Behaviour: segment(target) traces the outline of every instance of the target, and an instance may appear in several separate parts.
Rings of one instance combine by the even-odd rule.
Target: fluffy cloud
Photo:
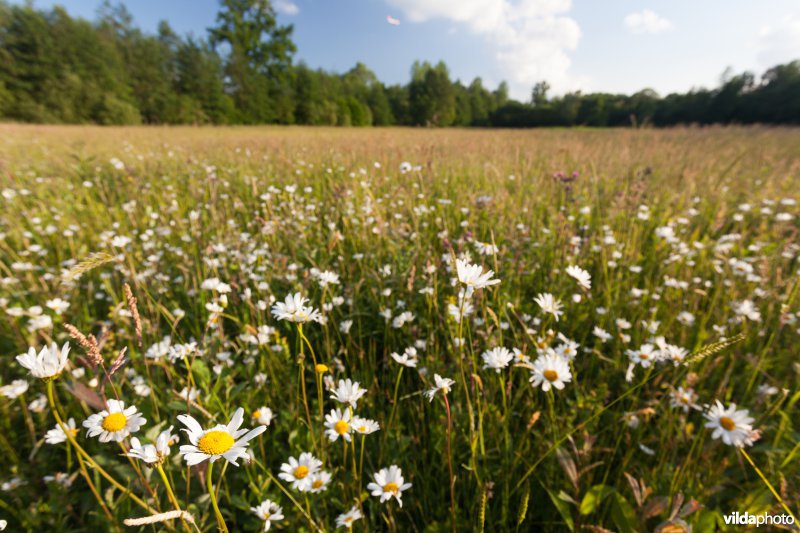
[[[571,0],[386,0],[389,4],[403,11],[406,19],[411,22],[422,22],[435,19],[441,19],[458,23],[473,33],[482,37],[493,47],[497,61],[509,83],[512,96],[519,98],[527,98],[533,85],[538,81],[547,80],[556,91],[575,88],[576,82],[569,73],[571,62],[568,52],[576,48],[581,36],[581,31],[576,21],[568,16],[571,6]]]
[[[639,13],[633,13],[626,16],[624,20],[625,26],[634,33],[639,34],[657,34],[668,30],[672,28],[672,23],[667,19],[662,17],[650,10],[644,10]]]
[[[777,24],[763,28],[759,34],[757,44],[757,59],[761,67],[770,67],[797,59],[800,54],[800,17],[788,16]]]
[[[283,14],[290,15],[297,15],[300,11],[298,6],[290,0],[276,0],[273,4],[276,11]]]

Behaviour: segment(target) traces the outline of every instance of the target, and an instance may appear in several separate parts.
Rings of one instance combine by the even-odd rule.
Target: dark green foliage
[[[13,6],[0,0],[0,119],[46,123],[151,124],[289,124],[359,126],[397,125],[478,127],[615,126],[738,123],[800,124],[800,61],[770,68],[760,79],[748,72],[736,75],[726,71],[717,90],[703,89],[661,97],[649,88],[632,95],[575,92],[551,98],[546,80],[532,87],[530,103],[511,100],[506,82],[490,92],[478,77],[467,86],[459,80],[451,81],[446,64],[414,63],[409,84],[386,86],[362,62],[342,75],[292,63],[296,47],[292,40],[293,26],[280,26],[270,0],[220,0],[220,10],[207,39],[178,35],[163,21],[154,36],[135,27],[130,13],[121,5],[103,4],[94,23],[71,16],[61,7],[41,11],[29,3]]]

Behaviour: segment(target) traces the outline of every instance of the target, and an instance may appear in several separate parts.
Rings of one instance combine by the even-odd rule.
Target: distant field
[[[258,531],[266,524],[288,531],[333,530],[339,521],[357,530],[438,531],[739,531],[724,520],[730,513],[798,516],[800,500],[800,305],[798,301],[800,129],[749,128],[570,130],[473,130],[285,128],[119,128],[0,125],[0,346],[5,361],[0,370],[0,515],[13,531],[127,530],[122,520],[180,508],[192,518],[164,518],[151,529]],[[33,347],[37,353],[52,342],[71,345],[65,370],[55,379],[38,379],[13,358]],[[239,406],[245,409],[241,428],[268,427],[246,443],[234,467],[227,425]],[[172,425],[152,463],[134,456]],[[116,399],[135,407],[147,422],[137,429],[134,414],[112,417]],[[217,504],[208,496],[208,460],[186,467],[201,452],[217,456],[210,480]],[[54,409],[80,429],[67,437],[57,426]],[[187,436],[181,414],[196,418],[199,432]],[[467,271],[469,264],[499,283],[487,285]],[[295,461],[306,451],[315,456],[303,472]],[[86,420],[111,442],[87,435]],[[346,378],[366,391],[356,402]],[[297,292],[309,302],[284,301]]]

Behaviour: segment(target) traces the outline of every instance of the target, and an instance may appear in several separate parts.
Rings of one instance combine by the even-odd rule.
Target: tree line
[[[138,29],[123,4],[103,3],[94,22],[72,17],[61,7],[41,11],[30,3],[15,6],[0,0],[0,120],[44,123],[151,124],[295,124],[353,126],[423,125],[434,126],[522,127],[551,126],[620,126],[731,123],[800,124],[800,60],[773,67],[758,78],[752,73],[724,74],[718,87],[662,97],[648,88],[632,95],[573,92],[550,98],[546,81],[533,87],[529,102],[510,100],[505,81],[492,91],[477,77],[468,85],[452,79],[445,63],[415,62],[408,84],[385,85],[361,62],[343,75],[292,62],[297,49],[292,39],[293,27],[279,25],[270,0],[221,0],[216,20],[205,37],[179,36],[167,22],[161,22],[155,35]]]

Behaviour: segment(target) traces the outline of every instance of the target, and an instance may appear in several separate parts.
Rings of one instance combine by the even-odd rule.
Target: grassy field
[[[742,530],[724,521],[731,512],[797,516],[800,499],[799,225],[800,129],[738,129],[477,131],[473,130],[246,128],[224,129],[51,127],[0,125],[0,345],[4,359],[0,372],[0,516],[12,531],[123,531],[123,520],[145,518],[143,530],[332,531],[339,524],[360,531],[689,531]]]

